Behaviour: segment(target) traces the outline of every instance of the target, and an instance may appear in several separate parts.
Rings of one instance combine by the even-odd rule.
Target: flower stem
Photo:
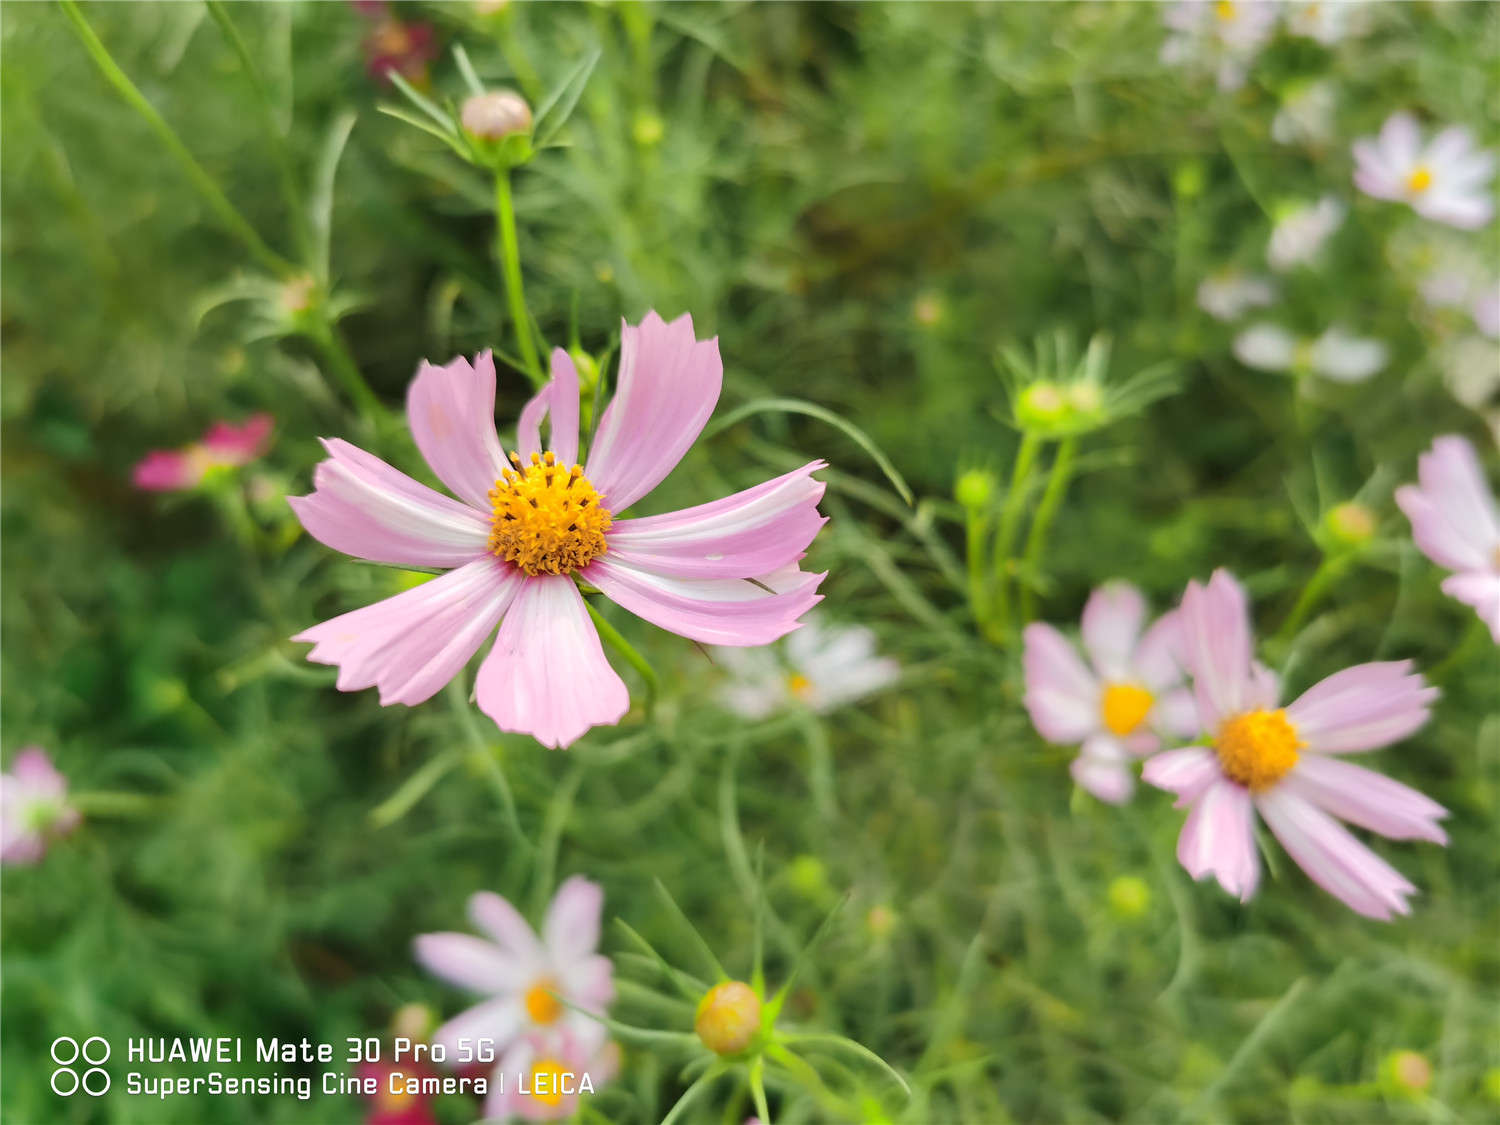
[[[1027,431],[1023,435],[1018,449],[1006,498],[1002,508],[995,543],[992,563],[995,575],[994,590],[995,594],[994,609],[987,632],[991,639],[1002,642],[1008,637],[1010,625],[1010,611],[1008,595],[1008,572],[1011,550],[1025,503],[1026,489],[1034,462],[1043,440],[1033,432]]]
[[[535,386],[540,387],[546,382],[541,366],[533,337],[524,295],[509,169],[501,169],[496,176],[496,206],[500,260],[510,314],[514,324],[525,372]]]
[[[1028,622],[1033,619],[1035,606],[1035,579],[1040,570],[1048,534],[1070,483],[1076,451],[1076,438],[1068,437],[1061,442],[1052,466],[1049,479],[1030,528],[1024,554],[1023,572],[1029,579],[1021,589],[1021,616],[1023,621]]]
[[[985,563],[985,549],[990,532],[990,520],[987,512],[971,509],[966,512],[966,534],[968,591],[972,612],[977,623],[983,626],[989,615],[990,580]]]
[[[333,374],[353,401],[359,413],[372,424],[378,422],[386,409],[366,382],[339,331],[320,311],[308,327],[308,336],[316,344]]]
[[[279,276],[290,276],[297,268],[268,246],[250,224],[236,209],[206,170],[201,166],[169,125],[115,62],[107,49],[72,0],[59,0],[61,6],[86,50],[106,80],[116,91],[143,119],[182,166],[189,178],[228,232],[235,236],[261,265]]]
[[[1291,612],[1273,639],[1273,644],[1284,645],[1290,642],[1303,622],[1331,583],[1348,566],[1350,555],[1326,555],[1302,591]]]

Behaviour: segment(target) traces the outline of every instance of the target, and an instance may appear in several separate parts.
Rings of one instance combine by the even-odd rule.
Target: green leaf
[[[432,118],[435,123],[451,134],[456,132],[452,117],[439,106],[418,91],[395,69],[387,71],[387,76],[403,95],[416,106]]]
[[[313,240],[314,268],[318,280],[326,286],[330,273],[330,249],[334,183],[340,161],[358,114],[350,110],[339,115],[331,126],[322,146],[314,173],[311,196],[308,202],[308,216]]]
[[[415,772],[388,798],[370,812],[369,819],[376,828],[384,828],[405,816],[432,788],[438,781],[460,762],[462,755],[456,752],[450,752],[431,759]]]
[[[587,83],[603,52],[597,47],[576,66],[562,82],[544,97],[536,112],[533,133],[535,146],[541,147],[559,132],[573,113]]]
[[[478,77],[462,44],[455,44],[453,48],[453,55],[461,75],[472,94],[477,96],[485,93],[485,87]]]

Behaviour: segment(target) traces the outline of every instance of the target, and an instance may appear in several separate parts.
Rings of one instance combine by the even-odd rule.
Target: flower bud
[[[1057,383],[1045,380],[1033,383],[1025,388],[1018,397],[1016,408],[1017,419],[1026,429],[1052,430],[1067,420],[1074,411],[1064,391]]]
[[[413,1042],[425,1042],[437,1023],[433,1010],[425,1004],[413,1002],[402,1006],[392,1015],[391,1028],[393,1037],[407,1039]]]
[[[954,495],[959,504],[971,511],[981,510],[989,505],[994,495],[997,484],[996,476],[987,469],[970,469],[961,474],[956,482]]]
[[[1381,1084],[1389,1094],[1400,1097],[1417,1097],[1424,1093],[1431,1084],[1433,1072],[1430,1062],[1421,1054],[1412,1050],[1398,1050],[1387,1055],[1381,1065]]]
[[[1198,160],[1188,160],[1179,165],[1173,175],[1173,185],[1176,192],[1181,198],[1193,198],[1202,194],[1206,181],[1206,173],[1203,163]]]
[[[507,90],[498,90],[472,96],[465,101],[461,110],[461,123],[467,132],[481,140],[498,141],[513,134],[529,132],[532,126],[532,114],[528,103],[517,93]]]
[[[945,307],[940,297],[934,294],[923,294],[916,299],[913,305],[913,317],[919,325],[929,328],[934,327],[941,323],[945,317]]]
[[[1150,908],[1151,895],[1149,886],[1144,880],[1134,876],[1119,876],[1111,882],[1107,890],[1107,898],[1110,910],[1118,918],[1125,920],[1134,920],[1143,916]]]
[[[899,920],[895,911],[886,904],[878,904],[870,908],[866,916],[866,927],[871,936],[878,941],[883,941],[893,933]]]
[[[1339,504],[1328,511],[1325,517],[1326,528],[1335,541],[1345,546],[1359,546],[1369,541],[1375,535],[1376,525],[1374,514],[1365,506],[1353,501]]]
[[[664,135],[664,124],[661,118],[655,114],[643,113],[636,117],[632,126],[632,134],[636,143],[643,148],[653,147],[660,143]]]
[[[715,986],[706,993],[698,1005],[695,1018],[695,1031],[704,1045],[719,1055],[733,1055],[745,1050],[752,1042],[760,1030],[762,1003],[750,986],[740,981],[726,981]]]
[[[818,857],[808,854],[803,854],[794,858],[788,868],[788,879],[792,887],[804,897],[815,900],[825,895],[829,891],[826,866]]]

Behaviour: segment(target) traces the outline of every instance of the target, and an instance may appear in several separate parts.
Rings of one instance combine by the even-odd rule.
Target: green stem
[[[990,521],[987,513],[971,509],[966,512],[966,536],[968,589],[972,612],[977,623],[983,626],[989,615],[989,579],[985,565],[985,549],[990,530]]]
[[[987,632],[993,640],[1002,641],[1008,637],[1010,624],[1008,593],[1008,573],[1011,551],[1024,505],[1032,467],[1043,440],[1034,433],[1027,431],[1023,435],[1018,449],[1006,498],[1002,508],[993,554],[995,605]]]
[[[500,260],[510,314],[514,324],[525,372],[536,387],[543,386],[545,380],[533,337],[524,295],[509,170],[504,168],[496,175],[496,205]]]
[[[1021,590],[1021,618],[1027,623],[1034,618],[1036,577],[1040,572],[1048,534],[1066,493],[1071,478],[1076,452],[1077,438],[1069,437],[1061,442],[1053,463],[1050,476],[1031,526],[1024,553],[1023,572],[1028,580]]]
[[[323,355],[328,367],[354,403],[359,413],[374,425],[385,412],[384,406],[365,380],[337,328],[318,309],[314,313],[315,318],[307,330],[308,336],[317,346]]]
[[[1331,583],[1346,567],[1351,559],[1348,555],[1326,556],[1302,591],[1291,612],[1273,639],[1273,644],[1284,645],[1290,642],[1303,622]]]
[[[58,0],[86,50],[106,80],[116,91],[143,119],[182,166],[189,178],[229,233],[237,237],[260,264],[279,276],[288,276],[296,272],[296,267],[267,246],[250,224],[235,208],[209,174],[197,161],[169,125],[115,62],[102,42],[72,0]]]
[[[586,598],[584,604],[598,631],[602,640],[621,655],[644,679],[647,691],[645,711],[648,716],[652,713],[660,688],[659,676],[651,665]]]

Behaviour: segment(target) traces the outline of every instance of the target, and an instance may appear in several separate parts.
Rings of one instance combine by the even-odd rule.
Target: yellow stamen
[[[549,1025],[557,1021],[563,1013],[563,1007],[556,995],[558,985],[550,978],[543,978],[531,987],[524,996],[524,1005],[527,1013],[532,1022],[539,1025]]]
[[[551,1058],[542,1058],[533,1063],[530,1073],[529,1091],[531,1097],[547,1106],[557,1106],[563,1097],[562,1081],[563,1075],[570,1073],[559,1060]]]
[[[787,688],[792,695],[799,699],[805,699],[811,692],[813,685],[809,678],[799,673],[793,673],[787,676]]]
[[[1430,170],[1425,166],[1418,166],[1407,176],[1406,185],[1408,192],[1414,195],[1419,195],[1428,190],[1433,182],[1433,176]]]
[[[394,1112],[404,1108],[412,1101],[414,1096],[403,1086],[398,1086],[392,1089],[388,1076],[377,1099],[377,1103],[382,1112]]]
[[[544,456],[533,453],[530,464],[523,466],[518,454],[510,455],[515,470],[507,469],[488,494],[494,509],[488,547],[491,552],[515,565],[529,575],[567,574],[580,569],[606,551],[605,533],[613,523],[612,513],[601,504],[601,496],[578,467],[561,465],[550,451]]]
[[[1296,729],[1282,709],[1272,711],[1258,710],[1234,716],[1223,722],[1213,743],[1224,773],[1232,780],[1254,792],[1261,792],[1275,785],[1294,767],[1305,744],[1300,740]]]
[[[1220,21],[1228,22],[1234,20],[1237,16],[1236,5],[1229,0],[1219,0],[1215,5],[1215,12]]]
[[[1101,713],[1104,724],[1115,735],[1121,737],[1128,736],[1137,730],[1146,718],[1154,702],[1154,697],[1151,692],[1135,684],[1127,683],[1111,683],[1105,689],[1101,703]]]

